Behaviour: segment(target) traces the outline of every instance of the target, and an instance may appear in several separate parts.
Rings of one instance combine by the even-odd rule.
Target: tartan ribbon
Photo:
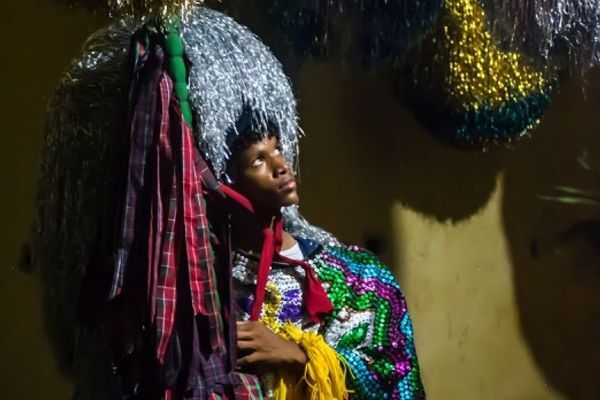
[[[211,329],[210,340],[212,349],[225,349],[218,297],[214,275],[210,273],[214,262],[210,246],[210,232],[202,192],[207,166],[199,162],[199,157],[189,125],[183,120],[169,75],[164,70],[164,52],[158,44],[147,47],[147,37],[138,37],[135,43],[136,57],[131,96],[129,165],[119,244],[116,255],[113,277],[109,298],[117,297],[125,288],[127,274],[136,271],[132,264],[142,262],[146,267],[146,294],[149,305],[147,312],[149,321],[156,325],[157,337],[156,357],[162,362],[173,327],[177,303],[177,273],[180,268],[185,268],[194,315],[202,314],[208,317]],[[141,252],[137,242],[146,241],[145,252]],[[214,187],[214,182],[208,181],[208,187]]]

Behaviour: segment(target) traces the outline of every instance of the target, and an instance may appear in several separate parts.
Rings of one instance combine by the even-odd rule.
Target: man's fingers
[[[246,357],[242,357],[237,360],[237,365],[240,367],[244,367],[249,365],[250,364],[248,360],[248,358],[251,356],[244,356]]]
[[[238,340],[252,340],[254,337],[254,333],[251,331],[239,331],[238,329],[237,336]]]
[[[242,321],[238,321],[237,324],[237,328],[238,332],[242,331],[246,331],[249,330],[250,325],[248,322]]]
[[[256,354],[257,353],[253,353],[246,356],[242,357],[237,360],[237,365],[241,367],[246,367],[250,366],[258,361]]]
[[[257,323],[256,321],[240,321],[242,322],[237,322],[237,328],[238,332],[241,331],[252,331]]]
[[[237,345],[238,349],[241,350],[255,350],[256,348],[256,343],[252,341],[247,341],[241,340],[243,341],[238,340]]]

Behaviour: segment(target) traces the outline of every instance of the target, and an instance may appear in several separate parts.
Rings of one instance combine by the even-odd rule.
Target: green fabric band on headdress
[[[174,84],[174,90],[179,102],[183,118],[188,125],[192,127],[193,116],[192,109],[189,100],[189,91],[187,85],[187,68],[183,57],[184,53],[184,43],[181,34],[179,21],[172,19],[169,21],[165,22],[165,49],[167,56],[167,68]]]

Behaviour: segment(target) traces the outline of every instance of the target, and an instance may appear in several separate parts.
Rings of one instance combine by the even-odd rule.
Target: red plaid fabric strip
[[[210,235],[209,226],[202,194],[202,188],[210,177],[214,177],[206,165],[198,150],[193,144],[193,138],[191,130],[188,126],[184,124],[184,151],[190,151],[187,155],[192,174],[194,186],[194,195],[188,198],[194,201],[194,205],[199,213],[199,223],[193,225],[195,238],[199,255],[198,262],[196,266],[203,274],[201,294],[203,298],[202,302],[206,304],[207,315],[209,324],[209,336],[212,350],[218,350],[221,354],[225,354],[226,350],[223,321],[221,315],[221,305],[217,288],[217,283],[214,268],[210,267],[214,260],[210,245]],[[190,280],[192,283],[192,272],[190,268]],[[208,181],[209,185],[214,183]]]
[[[245,374],[239,373],[238,376],[242,384],[235,387],[234,391],[236,400],[260,400],[264,399],[262,388],[259,378],[255,375]]]
[[[217,192],[224,196],[221,189],[221,185],[213,173],[208,166],[206,162],[200,153],[200,152],[197,148],[194,153],[194,162],[196,170],[200,175],[202,180],[203,188],[210,192]]]
[[[185,258],[176,256],[178,252],[185,251],[192,304],[195,314],[201,313],[207,315],[209,323],[209,336],[212,349],[219,350],[223,355],[226,351],[222,318],[220,314],[221,307],[218,297],[216,278],[212,267],[213,259],[210,247],[210,235],[208,222],[202,197],[202,184],[195,162],[197,150],[193,143],[193,138],[190,127],[184,122],[172,92],[172,83],[166,73],[160,83],[161,101],[162,107],[167,106],[170,114],[168,135],[161,132],[161,143],[165,141],[165,146],[180,149],[173,154],[174,165],[181,165],[181,176],[173,175],[168,217],[163,236],[163,261],[160,268],[156,300],[157,336],[158,340],[157,355],[162,362],[174,323],[176,290],[177,260]],[[177,231],[184,234],[182,247],[173,247],[174,243],[173,236]],[[169,134],[172,145],[168,144]],[[161,100],[169,98],[169,102]]]
[[[165,161],[165,174],[171,174],[170,179],[166,180],[169,184],[159,188],[168,194],[167,214],[162,240],[160,262],[157,275],[158,279],[154,291],[157,295],[150,301],[157,311],[155,316],[157,331],[157,357],[163,363],[164,354],[170,338],[173,327],[176,307],[176,277],[179,258],[176,254],[179,250],[179,246],[176,242],[178,219],[178,182],[176,170],[171,166],[175,163],[170,134],[171,121],[169,117],[170,113],[170,101],[172,94],[172,81],[165,72],[159,84],[159,88],[161,99],[161,120],[158,145],[162,156]]]
[[[152,199],[151,218],[151,222],[150,226],[152,229],[149,236],[149,258],[147,275],[148,285],[148,299],[150,306],[150,320],[154,322],[156,315],[156,302],[157,296],[158,274],[161,261],[161,256],[164,232],[163,204],[162,197],[170,199],[171,189],[169,182],[173,180],[173,157],[169,137],[169,103],[172,91],[172,83],[168,77],[162,76],[160,88],[160,107],[158,143],[154,146],[155,152],[155,185],[152,191],[155,195]]]
[[[135,107],[132,111],[130,130],[130,150],[125,205],[123,211],[119,246],[117,250],[113,280],[108,298],[113,298],[120,294],[123,288],[126,265],[129,259],[129,252],[133,243],[138,197],[144,184],[145,171],[147,155],[152,143],[154,124],[153,116],[156,111],[156,87],[161,75],[160,71],[147,65],[149,57],[149,53],[142,44],[138,43],[137,50],[139,54],[135,75],[140,77]],[[161,63],[164,57],[161,47],[156,46],[151,50],[154,62]]]
[[[240,373],[234,374],[239,378],[240,384],[234,386],[232,395],[219,394],[215,393],[206,394],[205,388],[195,388],[186,395],[178,398],[185,400],[264,400],[262,386],[259,378],[255,375]],[[172,390],[167,389],[164,396],[164,400],[172,400],[176,398]]]
[[[206,238],[205,230],[209,227],[206,215],[203,211],[200,199],[201,195],[201,184],[194,163],[194,146],[190,128],[179,115],[182,134],[182,170],[183,192],[183,217],[188,265],[189,280],[194,314],[206,314],[206,309],[204,305],[203,288],[207,280],[207,274],[208,266],[213,262],[209,249],[210,244]]]
[[[208,313],[209,337],[212,349],[222,355],[226,355],[226,348],[224,334],[224,326],[222,317],[220,312],[221,308],[221,304],[218,292],[214,269],[208,270],[209,279],[205,288],[204,297],[207,304],[212,311]]]
[[[187,216],[185,220],[186,252],[188,259],[188,266],[191,294],[195,314],[202,313],[207,315],[209,326],[209,337],[212,349],[218,351],[222,354],[226,352],[222,317],[216,278],[212,265],[214,261],[211,249],[209,225],[202,193],[202,188],[206,171],[198,170],[199,163],[197,161],[200,156],[198,150],[194,145],[194,141],[191,129],[184,121],[178,108],[174,107],[173,120],[177,120],[177,130],[181,128],[182,136],[182,179],[184,184],[183,201]]]
[[[176,371],[162,395],[167,399],[181,398],[200,399],[212,398],[216,400],[243,399],[263,399],[260,381],[254,376],[231,372],[235,361],[235,320],[230,319],[231,298],[222,306],[217,284],[217,276],[210,241],[210,232],[203,194],[208,191],[220,191],[220,184],[211,172],[195,144],[191,128],[183,120],[170,78],[163,68],[164,55],[159,45],[150,46],[147,52],[144,43],[153,43],[152,33],[136,36],[136,60],[130,97],[131,104],[129,161],[123,209],[110,296],[115,297],[124,290],[140,288],[145,284],[147,304],[142,306],[147,326],[154,328],[148,332],[156,338],[156,347],[145,349],[155,355],[162,365],[155,372]],[[181,351],[189,352],[184,365],[176,364],[182,361],[166,355],[177,349],[170,346],[174,333],[185,340],[175,342]],[[186,325],[196,329],[192,340],[182,335],[189,335]],[[197,314],[205,314],[207,319],[195,319]],[[228,324],[229,337],[225,337],[225,324]],[[220,276],[226,286],[228,275]],[[182,279],[190,281],[178,286],[178,281]],[[179,377],[179,373],[188,373],[188,377]],[[186,307],[193,312],[187,315]]]

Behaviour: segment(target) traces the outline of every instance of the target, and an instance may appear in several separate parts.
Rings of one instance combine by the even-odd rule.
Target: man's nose
[[[273,161],[273,171],[276,176],[279,176],[284,175],[289,173],[289,166],[287,162],[283,156],[278,156],[280,157],[275,157]]]

